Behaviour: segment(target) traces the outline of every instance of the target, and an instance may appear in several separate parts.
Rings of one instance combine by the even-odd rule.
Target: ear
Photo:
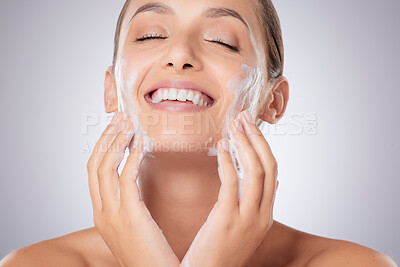
[[[105,75],[105,80],[104,85],[105,89],[104,94],[104,101],[105,109],[106,113],[109,113],[114,112],[118,110],[118,100],[116,87],[115,83],[115,79],[112,70],[112,66],[111,66],[107,68]]]
[[[289,85],[287,80],[284,76],[280,76],[276,81],[268,96],[264,107],[260,115],[260,119],[267,122],[271,124],[275,124],[281,119],[285,112],[289,98]]]

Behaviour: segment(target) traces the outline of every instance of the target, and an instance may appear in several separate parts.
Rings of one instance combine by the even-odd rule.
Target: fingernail
[[[254,120],[249,110],[247,109],[242,113],[244,113],[246,120],[250,123],[254,124]]]

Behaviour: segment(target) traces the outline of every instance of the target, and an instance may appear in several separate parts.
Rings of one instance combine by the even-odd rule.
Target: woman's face
[[[130,5],[122,25],[119,50],[116,63],[115,77],[118,90],[119,110],[139,119],[144,134],[153,139],[153,150],[171,151],[197,151],[215,143],[220,139],[227,127],[226,118],[246,108],[243,102],[244,96],[239,94],[242,84],[247,82],[249,71],[265,65],[264,59],[263,41],[261,27],[255,16],[255,8],[251,1],[217,0],[187,1],[183,0],[168,0],[156,2],[145,0],[134,0]],[[158,82],[167,80],[189,81],[194,84],[167,83],[156,86]],[[202,100],[207,102],[208,106],[200,106]],[[177,88],[175,96],[172,88]],[[197,96],[198,100],[189,100]]]

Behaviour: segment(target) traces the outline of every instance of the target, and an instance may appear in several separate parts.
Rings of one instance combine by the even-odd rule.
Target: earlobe
[[[109,68],[108,66],[105,76],[105,80],[104,85],[105,89],[104,94],[104,101],[105,109],[106,113],[109,113],[114,112],[118,110],[118,101],[116,88],[115,83],[115,79],[112,70],[112,66],[110,66]]]
[[[275,83],[268,96],[267,101],[260,117],[262,120],[267,122],[271,124],[276,124],[283,116],[285,112],[289,98],[289,85],[287,80],[284,76],[280,76]]]

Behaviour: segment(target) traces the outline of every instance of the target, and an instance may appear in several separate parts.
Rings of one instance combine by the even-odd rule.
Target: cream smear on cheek
[[[229,108],[224,121],[223,131],[222,136],[228,139],[230,149],[229,149],[232,159],[235,164],[236,170],[239,180],[239,200],[240,200],[243,192],[244,182],[244,174],[242,166],[243,166],[238,152],[238,145],[233,137],[229,125],[232,120],[238,118],[240,112],[248,108],[253,118],[255,118],[257,114],[258,104],[261,97],[261,93],[264,86],[264,76],[263,69],[259,67],[253,68],[243,63],[242,68],[242,72],[245,78],[243,79],[243,75],[241,74],[235,77],[229,81],[227,86],[230,90],[231,94],[233,94],[234,98],[233,104]],[[245,152],[244,156],[247,156]]]
[[[132,121],[135,135],[135,140],[140,137],[143,141],[144,151],[142,152],[147,153],[152,151],[152,146],[151,145],[153,141],[144,130],[139,117],[138,105],[139,104],[135,103],[134,95],[135,97],[134,90],[136,86],[138,76],[138,72],[134,69],[127,72],[127,60],[122,57],[118,57],[115,68],[115,77],[117,89],[118,103],[118,111],[124,112],[125,116],[124,120],[128,119]]]
[[[271,85],[266,83],[266,77],[265,79],[266,69],[265,54],[261,51],[263,51],[257,44],[252,35],[251,34],[252,43],[255,50],[258,61],[257,66],[253,68],[246,64],[242,64],[240,72],[229,80],[226,85],[231,95],[233,100],[227,111],[223,124],[222,131],[222,137],[228,139],[229,145],[229,151],[236,168],[237,175],[239,179],[239,200],[241,199],[245,182],[243,169],[237,148],[238,144],[235,143],[229,124],[233,119],[237,119],[242,110],[249,109],[253,119],[256,118],[259,108],[259,104],[271,89]],[[209,156],[214,156],[217,154],[215,148],[211,148],[208,153]]]
[[[134,67],[128,70],[128,60],[124,55],[123,51],[125,42],[129,31],[131,22],[129,21],[121,25],[120,37],[118,47],[118,53],[115,65],[115,70],[114,75],[117,87],[118,103],[118,111],[124,112],[125,116],[124,120],[130,119],[133,123],[134,135],[134,142],[140,137],[143,141],[143,151],[141,157],[142,159],[146,153],[147,154],[152,151],[154,141],[144,130],[139,115],[138,105],[135,101],[135,94],[134,89],[136,88],[138,73]],[[127,20],[132,14],[132,6],[130,12],[127,12]],[[155,157],[151,152],[150,156]]]

